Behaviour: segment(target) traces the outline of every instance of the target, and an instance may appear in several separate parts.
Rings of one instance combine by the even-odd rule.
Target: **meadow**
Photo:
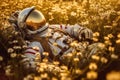
[[[120,78],[120,49],[120,0],[2,0],[2,2],[0,2],[0,51],[0,79],[3,80],[119,80]],[[93,35],[93,42],[96,43],[102,43],[102,45],[100,45],[100,49],[99,53],[90,57],[90,61],[88,63],[84,68],[80,68],[78,64],[79,64],[80,61],[82,56],[80,51],[74,51],[73,54],[75,55],[67,55],[65,62],[68,65],[60,65],[59,66],[60,62],[56,61],[49,63],[47,59],[48,53],[43,53],[46,57],[41,61],[43,62],[37,62],[38,67],[36,72],[31,72],[30,70],[24,69],[20,62],[23,51],[26,49],[26,45],[23,43],[21,38],[19,38],[19,33],[14,30],[13,26],[10,25],[8,21],[10,15],[16,11],[18,11],[30,6],[34,6],[43,13],[46,19],[49,24],[68,24],[73,25],[77,23],[78,24],[84,27],[88,27],[89,28],[94,32]],[[77,43],[73,43],[73,45],[75,48]],[[37,60],[39,60],[39,57],[36,57]],[[80,57],[75,57],[76,55]],[[106,46],[105,48],[103,47]]]

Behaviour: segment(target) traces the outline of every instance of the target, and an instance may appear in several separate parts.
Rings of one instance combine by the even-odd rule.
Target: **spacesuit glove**
[[[93,37],[93,33],[92,30],[88,29],[89,28],[85,28],[81,30],[80,29],[79,36],[79,40],[82,41],[86,41],[91,42]]]
[[[34,71],[36,70],[36,66],[35,55],[27,54],[26,53],[21,61],[22,64],[24,68],[29,70]],[[29,57],[28,58],[28,56],[29,56]]]

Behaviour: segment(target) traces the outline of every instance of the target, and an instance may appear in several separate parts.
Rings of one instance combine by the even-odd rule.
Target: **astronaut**
[[[44,16],[39,10],[35,9],[35,7],[28,7],[19,12],[17,21],[17,25],[23,32],[24,37],[25,35],[25,39],[29,40],[31,42],[28,44],[28,48],[25,50],[24,54],[25,58],[23,59],[24,63],[26,61],[28,61],[28,63],[26,63],[26,67],[30,67],[35,68],[35,64],[34,61],[36,56],[35,56],[38,52],[40,55],[41,60],[44,57],[43,52],[48,52],[49,54],[49,60],[52,61],[57,56],[59,56],[59,60],[63,60],[62,59],[61,57],[71,52],[73,48],[69,45],[72,42],[76,40],[80,42],[82,41],[86,41],[90,42],[91,41],[93,36],[93,32],[89,29],[85,27],[81,27],[81,26],[77,24],[73,25],[66,25],[62,24],[58,25],[59,24],[49,25],[46,21],[46,20]]]

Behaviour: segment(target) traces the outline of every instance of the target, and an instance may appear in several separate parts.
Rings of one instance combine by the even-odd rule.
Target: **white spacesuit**
[[[34,64],[35,55],[36,53],[40,53],[41,59],[43,56],[42,52],[49,52],[50,54],[50,56],[49,56],[52,61],[53,57],[60,55],[59,57],[60,57],[66,54],[71,52],[72,51],[72,47],[69,44],[75,40],[79,41],[88,40],[92,40],[93,34],[91,30],[85,27],[81,27],[81,26],[77,24],[73,25],[65,25],[61,24],[61,25],[56,24],[54,25],[50,25],[47,23],[45,18],[41,12],[35,9],[35,7],[28,7],[30,8],[26,8],[21,11],[18,16],[18,26],[22,29],[25,34],[27,34],[26,37],[30,36],[29,39],[31,41],[28,45],[28,47],[25,51],[24,55],[27,56],[22,60],[24,61],[29,60],[29,64],[26,64],[26,67],[30,67],[35,68],[35,62]],[[48,50],[45,48],[49,47],[49,49]],[[38,39],[43,39],[43,40],[42,41]],[[42,38],[46,38],[44,39]],[[60,59],[62,59],[61,57]],[[46,39],[47,38],[47,41]],[[48,47],[45,47],[46,46]]]

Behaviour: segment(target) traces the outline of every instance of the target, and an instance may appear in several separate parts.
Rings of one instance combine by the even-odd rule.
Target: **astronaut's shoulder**
[[[50,24],[49,27],[52,28],[59,27],[61,25],[59,24]]]
[[[62,24],[53,24],[48,26],[51,28],[55,28],[64,29],[64,28],[69,26],[70,25]]]

